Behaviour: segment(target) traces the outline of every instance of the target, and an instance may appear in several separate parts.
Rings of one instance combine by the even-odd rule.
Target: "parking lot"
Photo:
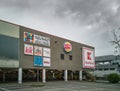
[[[35,82],[33,83],[29,82],[31,83],[24,83],[20,85],[16,83],[8,83],[0,84],[0,91],[120,91],[120,84],[103,83],[95,82],[88,82],[72,81],[65,82],[63,81],[51,81],[53,82],[48,82],[44,84],[42,83],[35,83]],[[34,84],[37,84],[35,87]]]

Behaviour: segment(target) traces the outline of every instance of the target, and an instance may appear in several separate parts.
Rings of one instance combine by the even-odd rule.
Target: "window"
[[[115,68],[110,68],[110,70],[115,70]]]
[[[107,71],[108,69],[109,68],[105,68],[104,71]]]
[[[55,41],[55,45],[57,42],[58,41]]]
[[[104,70],[100,68],[101,69],[97,69],[100,71]]]
[[[94,70],[97,71],[97,68]]]
[[[72,60],[72,55],[69,55],[69,60]]]
[[[64,54],[61,54],[61,60],[64,60]]]

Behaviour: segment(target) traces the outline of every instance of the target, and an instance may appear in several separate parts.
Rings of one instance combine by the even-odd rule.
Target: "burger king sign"
[[[67,52],[67,53],[72,51],[72,46],[70,42],[65,42],[64,45],[64,51]]]

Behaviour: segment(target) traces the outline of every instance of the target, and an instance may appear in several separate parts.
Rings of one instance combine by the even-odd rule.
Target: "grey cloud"
[[[0,7],[6,7],[11,8],[24,9],[29,8],[29,1],[27,0],[0,0]]]
[[[96,50],[107,48],[103,46],[103,42],[106,46],[110,45],[108,43],[109,39],[108,30],[110,30],[115,26],[119,26],[120,22],[120,0],[0,0],[0,18],[3,17],[5,18],[3,19],[7,19],[24,25],[31,26],[34,28],[41,29],[52,34],[54,34],[58,36],[64,37],[75,40],[76,41],[86,43],[94,46],[97,48]],[[117,8],[116,6],[117,4]]]
[[[74,15],[76,16],[72,17],[75,22],[75,20],[80,21],[82,21],[84,23],[89,23],[87,24],[97,22],[99,23],[101,19],[106,18],[104,17],[111,19],[109,18],[111,14],[111,13],[109,9],[110,5],[115,2],[119,3],[119,0],[111,0],[111,2],[108,0],[0,0],[1,4],[0,2],[0,7],[2,6],[10,8],[15,8],[19,10],[21,11],[19,12],[30,10],[34,13],[43,13],[45,11],[54,12],[54,15],[60,18],[62,18],[70,16],[72,14],[76,14]],[[98,13],[101,13],[101,17],[100,15],[97,16]],[[68,14],[65,13],[68,12]]]

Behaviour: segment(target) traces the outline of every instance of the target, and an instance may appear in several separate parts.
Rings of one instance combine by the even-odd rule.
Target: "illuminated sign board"
[[[34,41],[34,34],[28,32],[24,32],[24,42],[33,43]]]
[[[84,47],[82,48],[83,60],[83,68],[95,68],[95,58],[94,49],[86,48],[88,47]]]
[[[65,52],[71,52],[72,50],[72,46],[70,42],[65,42],[64,44],[64,48]]]
[[[43,58],[39,56],[34,56],[34,66],[43,66]]]
[[[46,57],[51,57],[51,53],[50,48],[43,48],[43,56]]]
[[[45,58],[44,56],[43,61],[43,66],[45,66],[50,67],[51,65],[51,63],[50,58]]]
[[[41,56],[42,56],[42,47],[36,46],[34,46],[34,55]]]
[[[37,44],[46,46],[50,46],[50,38],[38,35],[34,35],[34,43]]]
[[[25,44],[24,45],[24,54],[31,55],[33,55],[33,45]]]

